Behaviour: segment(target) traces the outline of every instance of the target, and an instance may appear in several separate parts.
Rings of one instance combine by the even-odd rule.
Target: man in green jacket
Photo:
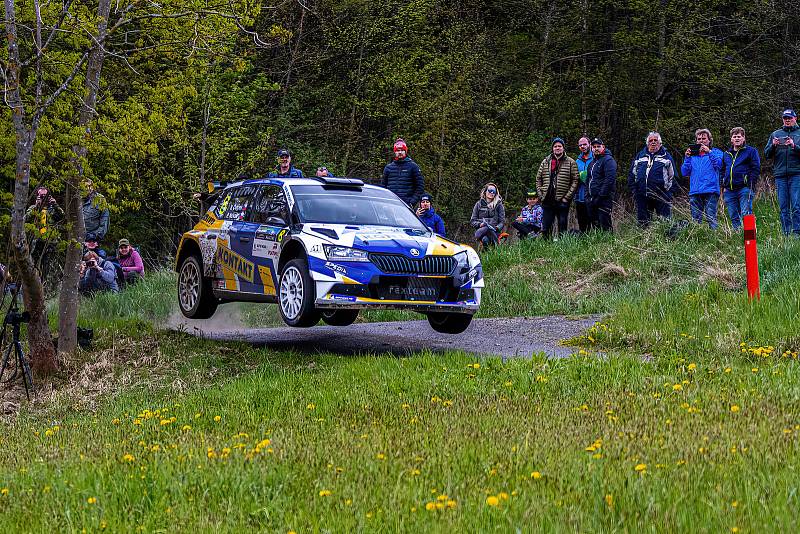
[[[551,145],[551,153],[541,163],[536,176],[536,189],[541,197],[543,213],[542,220],[542,232],[544,236],[549,237],[554,223],[557,217],[558,223],[558,232],[566,232],[570,206],[579,182],[579,171],[575,160],[565,154],[565,144],[562,138],[556,136]]]

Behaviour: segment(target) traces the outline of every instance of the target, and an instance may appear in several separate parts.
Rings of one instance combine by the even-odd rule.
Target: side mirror
[[[268,217],[265,222],[265,224],[267,224],[284,227],[289,225],[287,223],[283,218],[277,217],[271,216],[273,217]]]

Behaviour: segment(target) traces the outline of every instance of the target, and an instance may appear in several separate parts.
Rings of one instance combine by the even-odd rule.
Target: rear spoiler
[[[232,182],[226,181],[210,181],[206,183],[207,190],[209,195],[224,188],[228,186]]]
[[[345,187],[360,188],[364,186],[363,180],[357,178],[337,177],[313,177],[311,178],[320,181],[324,185],[336,186],[341,187]]]

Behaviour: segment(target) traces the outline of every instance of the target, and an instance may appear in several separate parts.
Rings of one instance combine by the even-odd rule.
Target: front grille
[[[451,256],[428,256],[418,260],[410,259],[404,256],[392,254],[370,254],[369,259],[382,271],[386,273],[395,274],[439,275],[442,276],[450,275],[456,267],[456,260]]]

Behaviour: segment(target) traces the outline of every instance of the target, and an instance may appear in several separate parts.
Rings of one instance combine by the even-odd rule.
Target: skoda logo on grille
[[[410,250],[410,254],[415,257],[419,256],[420,255],[420,251],[418,249],[414,248],[413,248],[411,249]]]

